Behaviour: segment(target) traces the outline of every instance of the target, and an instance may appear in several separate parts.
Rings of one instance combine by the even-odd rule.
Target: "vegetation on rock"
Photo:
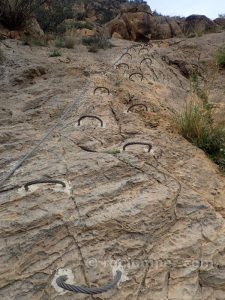
[[[88,48],[89,52],[97,52],[99,48],[100,49],[104,49],[104,50],[112,47],[112,45],[108,39],[106,39],[103,37],[91,36],[93,37],[84,37],[82,40],[83,45],[86,45]]]
[[[218,164],[222,166],[225,161],[225,126],[219,125],[214,121],[213,112],[213,106],[205,103],[205,102],[198,99],[190,102],[186,104],[184,111],[179,114],[175,114],[174,120],[177,128],[180,134],[190,142],[204,151]]]
[[[0,3],[0,22],[4,25],[9,29],[12,30],[19,29],[25,25],[28,20],[29,22],[29,20],[34,12],[48,0],[20,0],[16,1],[10,0],[1,0]]]
[[[49,57],[57,57],[62,55],[60,50],[58,49],[54,49],[49,55]]]
[[[220,49],[218,51],[216,55],[216,61],[217,65],[221,68],[225,68],[225,46]]]

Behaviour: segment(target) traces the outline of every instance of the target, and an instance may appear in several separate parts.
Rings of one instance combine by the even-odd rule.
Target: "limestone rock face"
[[[26,31],[26,33],[34,37],[43,37],[44,35],[44,33],[40,26],[35,18],[32,18],[29,23],[29,26],[27,26]]]
[[[106,25],[106,27],[110,37],[116,34],[117,34],[123,38],[124,39],[128,39],[130,38],[125,21],[122,19],[115,19]]]
[[[216,26],[216,24],[211,20],[205,16],[203,15],[192,15],[188,17],[187,17],[184,22],[182,26],[185,33],[192,33],[194,32],[202,34],[201,33],[215,32]]]
[[[135,4],[131,3],[128,3],[121,6],[121,11],[119,16],[115,19],[108,23],[106,26],[111,36],[115,33],[117,33],[121,36],[126,39],[130,39],[135,41],[144,40],[149,40],[150,28],[150,17],[152,14],[149,6],[144,4],[140,5]]]
[[[225,36],[224,32],[219,34],[205,35],[198,39],[175,39],[153,42],[147,45],[121,40],[113,40],[114,45],[111,49],[93,54],[80,44],[78,49],[64,49],[63,56],[69,58],[69,64],[57,57],[49,57],[49,48],[28,47],[11,40],[5,40],[1,46],[6,58],[0,69],[0,105],[0,180],[40,141],[49,129],[58,124],[45,141],[0,188],[0,300],[54,300],[91,299],[91,296],[65,292],[56,285],[55,279],[61,274],[68,275],[68,282],[79,286],[100,287],[111,281],[117,270],[121,270],[123,275],[119,286],[107,292],[93,297],[97,299],[150,300],[213,300],[224,299],[225,285],[224,261],[225,256],[225,178],[214,163],[199,149],[192,145],[178,134],[172,125],[171,118],[174,111],[181,111],[192,94],[189,80],[174,63],[185,61],[187,65],[195,64],[201,50],[200,71],[212,78],[211,69],[216,49],[222,46]],[[224,113],[224,76],[220,73],[214,73],[215,86],[212,92],[219,110]],[[45,183],[30,185],[26,190],[24,184],[37,179],[57,179],[66,185]],[[23,82],[13,84],[15,78],[24,77]],[[103,120],[89,118],[91,114]],[[25,72],[32,69],[36,72]]]
[[[149,28],[150,21],[149,14],[148,14],[141,12],[131,13],[133,12],[127,12],[122,15],[122,19],[123,19],[127,27],[131,40],[137,41],[141,40],[143,41],[148,35],[150,33]]]

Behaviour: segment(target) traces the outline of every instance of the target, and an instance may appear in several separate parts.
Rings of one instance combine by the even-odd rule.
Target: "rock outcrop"
[[[192,15],[186,18],[164,16],[152,13],[151,9],[146,2],[141,3],[129,2],[126,0],[117,0],[111,1],[107,0],[89,1],[81,1],[68,2],[64,8],[62,3],[58,6],[52,6],[47,2],[37,14],[37,18],[41,22],[43,27],[50,28],[50,32],[55,30],[68,36],[68,29],[74,35],[88,36],[104,34],[105,37],[114,37],[136,41],[141,41],[146,42],[152,39],[166,39],[174,37],[202,35],[200,34],[216,32],[224,29],[224,18],[218,18],[213,21],[203,15]],[[31,25],[28,26],[25,31],[6,31],[6,36],[11,38],[24,39],[24,35],[32,35],[33,38],[43,36],[43,32],[35,19],[32,19]],[[64,15],[60,18],[57,16],[64,11],[70,12]],[[5,37],[5,31],[0,28],[1,36]],[[49,19],[49,25],[45,19]]]
[[[121,7],[121,11],[118,17],[107,24],[106,27],[109,32],[110,37],[114,35],[113,34],[117,33],[123,38],[132,40],[137,41],[142,40],[140,41],[149,40],[150,28],[150,17],[152,13],[148,5],[141,5],[135,4],[129,3],[131,4],[125,4]]]
[[[224,29],[225,27],[225,18],[220,18],[222,17],[214,19],[214,23],[215,23]]]
[[[188,17],[187,17],[183,23],[182,26],[183,32],[187,34],[192,33],[196,33],[201,34],[206,33],[215,32],[217,25],[211,20],[205,16],[203,15],[192,15]]]
[[[109,22],[106,26],[110,36],[117,34],[123,38],[132,40],[137,41],[141,40],[144,41],[152,39],[167,39],[173,37],[178,37],[186,35],[195,33],[199,35],[205,33],[216,32],[220,28],[224,26],[224,23],[222,18],[214,22],[205,16],[201,15],[192,15],[186,18],[169,17],[158,15],[154,15],[148,5],[139,5],[132,3],[128,4],[124,4],[121,8],[120,14],[113,20]]]
[[[223,43],[225,33],[204,36],[197,39],[178,39],[156,42],[146,45],[120,40],[114,40],[115,47],[103,52],[89,53],[83,45],[77,51],[65,49],[62,56],[70,58],[69,63],[64,63],[60,58],[48,56],[50,49],[25,46],[18,42],[7,40],[1,45],[6,57],[0,73],[0,104],[1,146],[0,159],[1,163],[0,180],[40,141],[49,129],[59,123],[45,141],[0,188],[0,298],[6,300],[60,300],[91,299],[91,296],[65,292],[55,284],[60,273],[68,276],[68,282],[82,286],[101,286],[111,281],[117,269],[122,271],[122,279],[118,287],[97,296],[97,299],[130,300],[182,300],[211,300],[224,299],[225,283],[224,263],[225,259],[225,179],[216,166],[204,153],[177,134],[171,122],[173,111],[181,111],[191,94],[189,79],[181,71],[176,62],[186,61],[186,66],[196,64],[200,51],[203,74],[212,77],[211,70],[216,45],[219,49]],[[216,106],[224,115],[224,77],[216,72],[214,77],[215,87],[212,92],[217,95]],[[64,184],[34,184],[25,189],[25,184],[39,179],[58,179]],[[80,117],[94,115],[101,119],[84,118],[79,122]],[[32,68],[39,71],[33,72],[32,81],[27,76]],[[24,78],[23,82],[16,82],[15,78]],[[123,55],[125,47],[129,53]]]

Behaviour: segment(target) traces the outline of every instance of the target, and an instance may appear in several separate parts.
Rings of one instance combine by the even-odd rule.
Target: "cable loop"
[[[105,286],[97,288],[92,288],[82,287],[70,284],[67,284],[65,281],[69,278],[65,275],[66,276],[61,276],[56,279],[56,282],[58,286],[65,290],[77,293],[81,293],[85,294],[92,295],[98,294],[106,292],[116,286],[120,280],[122,275],[122,272],[117,270],[116,275],[111,283],[106,284]]]

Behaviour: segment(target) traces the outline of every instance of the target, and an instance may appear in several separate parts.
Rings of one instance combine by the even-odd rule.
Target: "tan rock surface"
[[[173,39],[167,43],[155,42],[151,48],[139,46],[129,49],[130,56],[126,55],[117,63],[127,63],[129,70],[124,64],[115,68],[113,64],[132,43],[121,40],[112,40],[117,47],[96,54],[88,53],[85,47],[73,50],[63,49],[63,56],[70,59],[68,65],[58,58],[49,58],[49,48],[30,47],[6,40],[2,46],[6,56],[6,63],[1,66],[0,81],[0,117],[1,164],[0,179],[4,176],[61,116],[63,111],[74,102],[72,109],[53,134],[15,173],[1,188],[0,199],[0,298],[6,300],[54,300],[84,299],[195,300],[225,300],[225,271],[224,267],[225,251],[225,178],[203,152],[190,144],[174,131],[170,119],[171,111],[181,110],[190,95],[190,83],[177,66],[168,62],[182,59],[188,64],[195,63],[200,51],[203,69],[209,73],[215,51],[225,41],[225,34],[221,33],[190,40]],[[54,286],[53,282],[58,269],[70,269],[71,282],[85,286],[100,286],[110,281],[117,267],[124,272],[119,288],[94,297],[69,293],[62,294]],[[44,177],[62,180],[67,186],[42,184],[31,186],[27,192],[23,187],[24,183]],[[124,144],[135,141],[148,142],[153,146],[149,154],[144,146],[131,146],[122,152]],[[80,116],[92,114],[101,118],[104,124],[101,128],[96,120],[83,119],[79,127],[77,123]],[[219,73],[216,79],[217,95],[223,92],[224,78]],[[134,108],[127,114],[129,107],[135,103],[144,103],[149,108],[147,112],[140,108]],[[103,90],[93,91],[98,86],[108,87],[109,95]],[[222,110],[224,104],[224,96],[216,102]],[[129,79],[130,74],[141,72],[144,76],[143,81],[138,73]],[[148,56],[151,60],[142,61]],[[74,101],[81,94],[81,99]],[[88,83],[87,90],[83,90]]]

